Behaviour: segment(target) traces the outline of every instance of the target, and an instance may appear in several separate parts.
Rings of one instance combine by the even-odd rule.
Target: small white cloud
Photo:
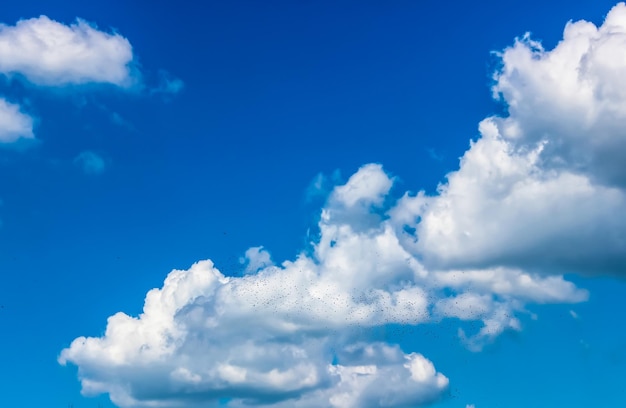
[[[34,139],[33,126],[33,118],[30,116],[22,112],[19,105],[10,103],[5,98],[0,98],[0,143],[12,143],[22,139]]]
[[[124,87],[134,85],[135,79],[132,65],[133,57],[132,47],[128,40],[119,34],[100,31],[93,25],[79,19],[71,25],[64,25],[45,16],[18,21],[14,26],[0,25],[0,72],[6,75],[19,74],[35,85],[52,86],[77,85],[91,83],[106,83]]]
[[[247,250],[244,257],[240,258],[240,263],[246,265],[245,272],[247,274],[254,273],[260,270],[269,266],[273,265],[269,252],[265,250],[262,246],[257,247],[252,247]]]
[[[466,408],[475,408],[475,405],[473,404],[468,404],[467,403]]]
[[[95,153],[91,151],[83,151],[74,159],[74,163],[78,166],[83,170],[85,174],[92,175],[98,175],[104,172],[106,168],[106,162],[102,157]]]
[[[569,310],[569,314],[570,314],[572,318],[577,319],[579,318],[579,315],[573,310]]]
[[[346,184],[335,188],[331,199],[347,207],[352,207],[359,203],[368,206],[372,204],[380,205],[389,191],[393,183],[392,179],[385,174],[382,170],[382,165],[378,164],[368,164],[361,167],[358,172],[351,176]]]

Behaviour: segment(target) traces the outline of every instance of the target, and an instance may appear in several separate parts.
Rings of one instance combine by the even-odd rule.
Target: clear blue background
[[[605,1],[390,1],[249,1],[211,2],[181,1],[22,1],[0,3],[0,21],[11,26],[19,19],[44,15],[67,24],[79,16],[107,30],[112,27],[131,41],[147,81],[155,81],[161,68],[186,82],[183,92],[170,98],[134,94],[108,88],[47,91],[17,82],[0,81],[0,92],[16,100],[29,100],[27,111],[40,119],[35,131],[42,144],[28,151],[0,150],[0,359],[0,407],[110,407],[107,398],[81,398],[75,368],[58,366],[58,352],[79,335],[101,335],[107,317],[118,311],[139,314],[146,291],[160,285],[171,268],[185,268],[199,259],[211,258],[227,275],[241,272],[238,259],[249,246],[264,245],[276,260],[290,259],[307,244],[306,229],[314,225],[322,200],[307,200],[307,188],[319,171],[329,175],[338,168],[344,179],[364,163],[379,162],[400,179],[398,190],[433,190],[446,173],[455,169],[483,117],[503,110],[489,95],[490,76],[498,61],[489,51],[500,50],[529,30],[549,48],[557,43],[567,20],[584,18],[598,24],[614,3]],[[424,354],[451,380],[451,395],[437,407],[463,407],[470,402],[478,407],[626,407],[626,329],[623,323],[626,286],[621,280],[575,280],[591,292],[590,302],[572,307],[582,318],[572,319],[569,306],[533,307],[538,319],[523,318],[524,331],[504,336],[482,353],[471,353],[458,342],[456,320],[412,329],[384,328],[368,333]],[[84,175],[71,161],[83,150],[93,150],[107,158],[107,170],[99,176]],[[126,120],[125,127],[115,123],[114,114]]]

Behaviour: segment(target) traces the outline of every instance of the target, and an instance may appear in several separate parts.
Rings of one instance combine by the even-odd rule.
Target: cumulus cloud
[[[30,116],[22,112],[20,106],[9,102],[5,98],[0,98],[0,143],[12,143],[22,139],[34,139],[33,126],[33,118]]]
[[[83,151],[74,159],[74,163],[82,169],[85,174],[92,175],[98,175],[104,172],[106,168],[106,162],[102,157],[95,153],[91,151]]]
[[[61,353],[60,362],[77,364],[85,394],[108,392],[116,404],[129,407],[152,406],[160,401],[167,406],[205,406],[227,398],[229,405],[367,407],[394,407],[417,406],[437,400],[447,388],[448,380],[422,355],[404,352],[393,344],[369,343],[356,339],[355,330],[395,323],[414,325],[450,317],[484,322],[480,332],[460,335],[472,350],[478,350],[504,330],[521,328],[515,316],[529,302],[577,302],[585,299],[587,293],[558,277],[541,277],[519,270],[429,271],[403,247],[392,223],[380,212],[393,182],[379,164],[365,165],[344,184],[333,189],[319,223],[320,237],[310,253],[301,253],[295,260],[273,265],[267,252],[258,246],[247,251],[248,273],[241,277],[226,277],[209,260],[196,263],[188,270],[172,270],[161,289],[154,289],[146,295],[143,313],[136,318],[120,313],[110,317],[103,337],[80,337]]]
[[[626,145],[624,76],[626,58],[626,5],[620,4],[613,8],[600,28],[586,22],[568,23],[562,41],[551,51],[526,36],[501,53],[502,66],[495,76],[494,94],[510,108],[507,117],[489,117],[480,123],[480,136],[461,158],[459,169],[449,174],[436,195],[406,193],[397,199],[390,195],[395,180],[378,164],[367,164],[330,192],[319,221],[319,238],[296,258],[275,264],[262,246],[248,249],[244,261],[249,269],[240,277],[225,277],[210,260],[198,262],[187,270],[172,270],[161,287],[147,293],[142,314],[135,317],[119,312],[108,319],[105,333],[99,337],[79,337],[60,353],[59,362],[76,364],[85,394],[109,393],[114,402],[123,407],[175,406],[370,407],[421,406],[443,396],[449,381],[426,357],[391,344],[367,341],[356,334],[360,329],[392,324],[415,325],[447,319],[482,322],[475,333],[457,332],[469,349],[477,352],[506,330],[522,330],[519,315],[531,304],[583,302],[589,294],[564,278],[564,272],[624,274],[626,250],[626,210],[625,171],[620,159]]]
[[[282,268],[273,267],[244,278],[228,278],[215,269],[210,260],[195,264],[189,271],[172,271],[162,288],[148,292],[142,316],[135,318],[120,313],[110,318],[103,338],[78,338],[61,354],[60,361],[78,364],[84,393],[109,392],[113,401],[122,406],[152,406],[156,400],[167,400],[166,406],[205,406],[222,398],[232,398],[231,405],[253,404],[262,405],[355,407],[368,406],[404,406],[408,403],[432,402],[447,388],[448,380],[436,371],[432,363],[419,354],[405,354],[398,347],[381,344],[344,344],[327,329],[344,330],[351,326],[368,325],[381,318],[385,307],[395,308],[383,293],[371,295],[374,299],[353,299],[350,293],[324,282],[332,277],[315,277],[320,272],[310,261],[287,264]],[[401,319],[412,311],[406,307],[411,293],[405,293],[405,302],[399,299],[397,310],[388,313]],[[332,364],[334,349],[339,350],[336,364]],[[380,386],[370,389],[373,382]]]
[[[6,75],[19,74],[35,85],[52,86],[77,85],[89,83],[105,83],[123,87],[130,87],[135,81],[132,64],[133,58],[132,47],[128,40],[119,34],[100,31],[93,25],[79,19],[74,24],[66,25],[52,20],[45,16],[18,21],[14,26],[0,25],[0,72]]]
[[[407,195],[393,213],[399,224],[417,228],[415,236],[405,235],[404,242],[412,252],[421,253],[429,267],[472,267],[511,266],[543,271],[623,274],[626,261],[626,218],[617,216],[626,212],[626,174],[623,158],[626,153],[626,133],[623,126],[626,116],[626,6],[622,2],[611,10],[600,27],[584,21],[567,24],[562,41],[550,51],[526,35],[501,53],[502,66],[495,76],[494,94],[508,106],[508,116],[487,118],[479,125],[480,137],[463,156],[458,170],[449,174],[435,196]]]

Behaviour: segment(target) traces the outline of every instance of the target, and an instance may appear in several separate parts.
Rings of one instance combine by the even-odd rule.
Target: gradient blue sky
[[[108,317],[120,311],[135,316],[141,313],[146,291],[160,287],[171,269],[186,269],[199,260],[210,258],[225,275],[241,276],[245,268],[239,261],[249,247],[264,246],[275,261],[292,260],[315,240],[321,210],[334,184],[343,185],[363,164],[380,163],[396,180],[390,196],[398,198],[407,190],[434,194],[447,173],[459,169],[459,159],[479,136],[478,122],[491,115],[505,115],[505,105],[491,98],[492,74],[502,65],[493,51],[502,51],[527,31],[549,51],[561,40],[566,21],[584,19],[600,26],[614,1],[522,1],[446,2],[424,1],[171,2],[157,1],[23,1],[0,4],[0,22],[11,27],[19,20],[44,15],[67,26],[80,17],[108,34],[114,30],[130,42],[142,85],[127,89],[108,84],[41,86],[17,74],[0,78],[0,94],[34,118],[35,142],[24,146],[3,145],[0,152],[0,407],[113,407],[107,396],[82,397],[75,364],[60,365],[56,358],[78,336],[103,336]],[[521,330],[507,330],[479,351],[470,350],[458,336],[459,326],[471,330],[477,323],[450,318],[415,326],[394,325],[359,328],[361,340],[399,344],[405,353],[420,352],[451,381],[448,389],[432,406],[447,407],[613,407],[626,405],[626,330],[621,319],[626,306],[625,268],[618,264],[596,273],[566,274],[566,278],[590,293],[588,302],[525,306],[530,313],[520,313]],[[315,180],[325,180],[326,188],[315,190]],[[182,89],[162,89],[166,84],[175,85],[183,83]]]

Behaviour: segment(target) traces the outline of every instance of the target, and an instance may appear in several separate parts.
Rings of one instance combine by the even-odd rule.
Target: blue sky
[[[626,169],[621,159],[626,152],[626,6],[612,2],[408,2],[213,2],[209,3],[24,1],[0,5],[0,390],[0,406],[19,407],[259,406],[264,407],[555,407],[623,406],[625,402],[626,331],[620,321],[626,294]]]

